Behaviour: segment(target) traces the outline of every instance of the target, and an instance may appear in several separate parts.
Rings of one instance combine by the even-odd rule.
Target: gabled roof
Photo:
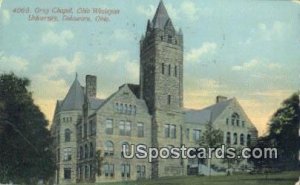
[[[184,119],[185,123],[198,123],[205,124],[210,122],[214,122],[217,118],[217,117],[221,115],[221,114],[226,108],[234,99],[228,99],[228,100],[212,105],[203,109],[198,110],[192,109],[187,109],[185,112],[185,114]]]
[[[124,84],[122,85],[121,85],[117,91],[112,94],[106,99],[101,102],[100,106],[97,107],[95,111],[96,113],[99,110],[112,99],[118,94],[118,92],[122,90],[123,88],[128,87],[128,88],[136,97],[138,99],[142,101],[145,101],[143,100],[138,98],[139,96],[139,85],[133,84]],[[92,115],[94,115],[93,113]]]
[[[84,92],[83,88],[80,84],[76,77],[67,94],[62,103],[60,111],[67,111],[78,110],[82,110],[82,106],[84,102]]]
[[[156,28],[164,29],[165,26],[168,20],[171,20],[169,16],[162,0],[161,0],[159,4],[153,19],[152,22],[153,27]]]

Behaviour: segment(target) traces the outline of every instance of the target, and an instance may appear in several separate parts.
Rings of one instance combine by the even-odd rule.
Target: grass
[[[98,185],[294,185],[299,178],[300,172],[293,171],[295,172],[285,172],[273,174],[269,174],[266,178],[266,175],[262,174],[250,175],[246,174],[242,175],[222,176],[215,176],[207,177],[195,176],[173,177],[169,177],[161,178],[157,180],[153,180],[133,181],[129,182],[109,183],[101,183]],[[80,184],[83,185],[89,185],[87,184]]]

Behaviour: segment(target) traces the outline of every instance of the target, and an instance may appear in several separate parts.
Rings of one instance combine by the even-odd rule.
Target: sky
[[[181,28],[184,36],[184,103],[187,108],[203,108],[214,103],[216,95],[223,95],[229,97],[236,97],[261,135],[266,133],[268,121],[274,112],[279,108],[282,101],[300,89],[300,1],[284,0],[277,1],[263,0],[226,0],[222,1],[206,0],[163,0],[168,12],[176,29]],[[160,0],[88,0],[84,1],[76,0],[0,0],[0,73],[11,71],[20,76],[29,78],[31,82],[30,89],[33,93],[34,100],[51,123],[55,106],[56,100],[64,98],[77,72],[79,80],[83,86],[85,75],[92,74],[97,76],[97,96],[104,99],[117,90],[119,86],[125,83],[139,83],[139,40],[145,32],[147,20],[152,18]],[[95,14],[87,14],[93,20],[89,22],[60,21],[56,22],[36,21],[28,21],[29,14],[44,15],[35,12],[36,8],[51,10],[56,7],[63,8],[73,8],[73,16],[86,16],[86,14],[77,14],[77,8],[105,8],[119,10],[119,14],[108,16],[109,22],[98,22],[94,21]],[[31,13],[16,13],[15,8],[29,8]]]

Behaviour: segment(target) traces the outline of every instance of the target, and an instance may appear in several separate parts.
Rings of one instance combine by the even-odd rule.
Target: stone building
[[[201,110],[184,109],[183,104],[183,34],[181,30],[175,30],[172,22],[162,1],[161,0],[152,21],[148,20],[146,31],[140,41],[140,84],[124,84],[114,93],[106,99],[97,99],[97,80],[96,76],[87,75],[84,88],[76,78],[63,101],[57,101],[51,130],[54,140],[53,150],[56,154],[57,167],[55,180],[56,184],[64,184],[80,182],[105,182],[129,180],[134,180],[142,178],[154,178],[168,176],[186,175],[196,162],[192,160],[176,159],[157,159],[150,163],[145,159],[124,159],[122,151],[123,145],[129,149],[131,144],[140,144],[159,148],[164,147],[197,146],[207,123],[211,123],[217,128],[222,130],[224,134],[224,140],[227,144],[244,146],[256,137],[257,131],[236,99],[228,99],[224,97],[218,97],[216,104]],[[214,165],[221,165],[217,161]]]

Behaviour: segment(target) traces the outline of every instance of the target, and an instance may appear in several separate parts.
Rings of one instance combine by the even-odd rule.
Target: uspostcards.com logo
[[[122,145],[122,154],[124,158],[129,159],[135,158],[140,159],[148,159],[149,162],[151,162],[155,159],[161,158],[162,159],[196,159],[194,158],[203,159],[209,159],[213,158],[222,159],[248,159],[252,158],[259,159],[277,159],[278,153],[276,148],[255,148],[243,147],[245,148],[226,147],[224,144],[219,147],[215,148],[197,147],[199,148],[191,147],[186,147],[184,144],[180,147],[162,147],[158,148],[154,147],[148,147],[142,144],[137,145],[131,144],[130,146],[126,145]]]

